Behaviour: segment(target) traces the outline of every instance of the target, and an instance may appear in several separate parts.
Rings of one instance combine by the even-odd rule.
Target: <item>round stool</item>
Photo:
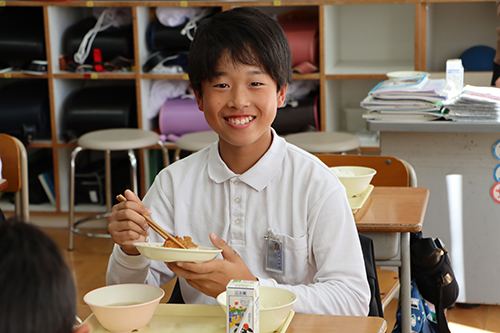
[[[175,142],[176,148],[174,155],[175,162],[180,159],[180,153],[182,150],[186,151],[195,152],[209,146],[213,143],[218,140],[218,135],[213,131],[202,131],[200,132],[195,132],[182,135],[179,139]]]
[[[124,128],[122,129],[106,129],[89,132],[81,136],[78,140],[78,146],[72,151],[70,163],[69,212],[69,237],[68,250],[73,250],[73,233],[91,237],[111,238],[108,233],[92,233],[80,231],[78,225],[85,222],[107,218],[112,207],[111,180],[111,160],[110,155],[111,151],[120,151],[127,150],[130,166],[132,185],[132,191],[138,194],[137,169],[137,161],[133,150],[158,145],[162,148],[165,167],[169,164],[167,149],[156,133],[140,129],[130,128]],[[107,213],[95,215],[81,219],[75,222],[74,210],[75,200],[75,163],[77,155],[84,150],[96,150],[105,152],[105,181],[106,203]]]
[[[302,132],[300,133],[296,133],[285,136],[286,141],[295,145],[311,153],[343,153],[354,150],[357,150],[359,155],[361,152],[361,143],[358,137],[353,134],[342,132]]]

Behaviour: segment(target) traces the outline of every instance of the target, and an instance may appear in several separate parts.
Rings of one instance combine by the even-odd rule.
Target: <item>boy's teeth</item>
[[[245,124],[249,122],[255,118],[254,116],[246,116],[248,117],[233,118],[229,118],[228,121],[234,124],[238,124],[237,125],[241,124]]]

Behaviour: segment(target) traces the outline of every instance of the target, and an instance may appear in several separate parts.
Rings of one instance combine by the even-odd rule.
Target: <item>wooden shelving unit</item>
[[[397,0],[383,1],[369,0],[307,1],[195,1],[21,1],[9,0],[0,2],[0,7],[41,7],[44,21],[46,52],[48,63],[48,73],[37,77],[17,72],[0,74],[0,88],[16,81],[37,79],[46,80],[49,88],[51,135],[48,140],[36,140],[29,145],[28,149],[47,149],[52,152],[55,177],[57,202],[55,206],[47,204],[30,206],[32,212],[68,213],[68,180],[69,156],[74,145],[65,143],[62,137],[62,112],[64,101],[73,90],[110,82],[123,81],[136,86],[138,128],[154,130],[147,114],[149,88],[154,80],[186,80],[188,75],[157,75],[142,72],[142,65],[151,53],[147,47],[145,32],[151,20],[151,11],[157,7],[215,7],[225,11],[233,6],[256,6],[277,17],[293,10],[309,11],[317,14],[319,23],[319,71],[311,74],[293,74],[293,80],[316,80],[319,84],[320,106],[319,114],[321,131],[346,130],[348,118],[345,109],[359,108],[359,103],[371,88],[381,80],[386,79],[385,73],[397,70],[422,70],[438,76],[443,75],[446,59],[458,57],[466,48],[476,45],[487,45],[495,47],[496,35],[495,29],[500,22],[496,14],[494,1],[439,1]],[[62,71],[59,66],[59,57],[62,53],[61,39],[66,28],[80,19],[91,16],[93,7],[121,7],[130,9],[133,21],[134,71],[129,73],[93,73],[79,74]],[[141,183],[142,192],[146,192],[149,181],[147,151],[140,155]],[[473,76],[477,81],[485,80],[484,85],[489,85],[490,72]],[[8,212],[14,207],[0,200],[0,207]],[[89,206],[80,209],[84,211],[99,211],[104,208]]]

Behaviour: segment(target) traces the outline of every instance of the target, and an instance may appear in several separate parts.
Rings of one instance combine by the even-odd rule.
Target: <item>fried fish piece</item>
[[[193,242],[191,237],[187,236],[184,236],[184,238],[178,237],[180,236],[175,236],[175,238],[178,242],[182,244],[188,249],[194,249],[198,248],[198,245]],[[174,248],[181,248],[180,246],[173,241],[169,239],[168,239],[164,242],[163,247]]]

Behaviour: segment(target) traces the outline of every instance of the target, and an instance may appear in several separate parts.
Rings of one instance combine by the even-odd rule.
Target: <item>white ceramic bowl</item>
[[[351,198],[358,195],[363,193],[367,188],[375,174],[376,174],[376,170],[371,168],[366,167],[354,166],[339,166],[329,168],[335,173],[346,189],[347,196]]]
[[[427,72],[419,71],[394,71],[392,72],[386,73],[388,79],[396,79],[398,78],[412,76],[425,73]]]
[[[286,289],[273,287],[259,287],[259,301],[260,307],[259,318],[260,326],[259,324],[260,333],[270,333],[276,331],[284,322],[291,310],[293,305],[297,299],[297,295],[293,292]],[[227,312],[226,303],[227,299],[225,291],[217,296],[217,301],[222,308]]]
[[[119,284],[102,287],[88,292],[84,297],[84,302],[90,307],[97,319],[104,328],[110,332],[117,333],[123,333],[141,329],[147,325],[151,319],[161,299],[165,294],[164,290],[158,287],[144,284]]]

